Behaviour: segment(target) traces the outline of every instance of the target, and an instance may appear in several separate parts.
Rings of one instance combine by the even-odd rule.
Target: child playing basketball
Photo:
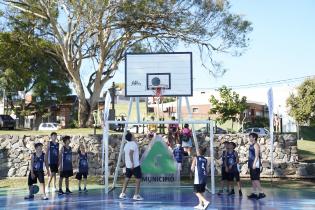
[[[176,146],[173,151],[173,154],[175,159],[177,163],[178,172],[179,171],[183,170],[182,169],[182,164],[184,153],[184,151],[180,144],[176,144]]]
[[[28,179],[29,193],[30,194],[24,198],[27,199],[32,199],[34,198],[33,191],[33,184],[37,183],[37,179],[39,180],[41,187],[42,195],[42,199],[44,200],[48,200],[48,199],[45,192],[45,188],[44,171],[44,164],[45,164],[48,176],[50,175],[50,173],[47,160],[45,157],[45,155],[42,150],[43,148],[43,144],[41,143],[37,143],[36,142],[35,147],[36,152],[31,155],[31,161],[30,168],[31,170]]]
[[[248,167],[250,171],[250,176],[252,183],[253,192],[252,194],[248,196],[248,198],[253,199],[260,199],[266,197],[262,190],[260,182],[260,168],[261,164],[260,155],[260,147],[258,143],[257,144],[258,135],[255,133],[250,133],[249,136],[250,145],[249,149],[248,166]]]
[[[69,177],[73,176],[72,156],[72,148],[69,146],[70,142],[70,136],[64,136],[63,139],[64,146],[62,148],[60,152],[59,159],[59,168],[60,174],[59,185],[59,189],[58,194],[61,195],[65,194],[62,189],[62,186],[63,178],[65,178],[66,192],[66,194],[68,194],[72,193],[69,188]]]
[[[199,200],[199,204],[193,208],[198,209],[207,209],[210,203],[209,201],[205,199],[204,195],[203,195],[206,189],[207,177],[208,170],[207,164],[207,160],[204,156],[205,152],[206,152],[206,148],[200,148],[197,152],[197,157],[194,157],[191,167],[191,171],[194,172],[194,189],[195,193]]]
[[[87,183],[88,167],[88,158],[85,147],[82,143],[79,147],[78,152],[78,158],[79,162],[78,167],[79,165],[79,171],[76,175],[76,179],[80,180],[79,181],[79,189],[78,187],[79,192],[82,192],[81,185],[81,181],[83,176],[84,186],[84,187],[83,191],[86,192],[88,191],[86,187]]]
[[[57,133],[56,132],[52,132],[50,136],[51,136],[51,140],[48,144],[46,154],[46,158],[48,161],[49,166],[50,168],[51,176],[50,176],[48,181],[47,192],[51,191],[50,190],[50,185],[52,181],[53,180],[54,180],[53,184],[54,188],[52,190],[53,192],[56,191],[57,187],[56,186],[56,174],[58,171],[58,166],[59,148],[59,143],[56,142],[57,137]]]
[[[229,142],[227,146],[227,150],[225,162],[225,168],[227,173],[227,177],[229,188],[232,190],[227,194],[229,195],[233,195],[235,194],[234,189],[234,177],[236,181],[238,186],[239,191],[239,195],[242,196],[242,193],[240,181],[240,176],[237,165],[239,163],[239,159],[238,154],[235,150],[236,146],[237,145],[233,142]]]
[[[226,151],[227,145],[228,145],[228,141],[226,141],[223,143],[224,147],[222,152],[222,156],[221,160],[222,158],[221,173],[221,189],[218,193],[218,195],[222,195],[224,192],[224,186],[228,186],[227,183],[227,174],[225,168]],[[228,189],[227,189],[228,191],[230,190]]]

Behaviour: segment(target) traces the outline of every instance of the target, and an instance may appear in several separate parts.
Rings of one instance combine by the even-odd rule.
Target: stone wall
[[[29,169],[29,162],[30,156],[34,151],[34,142],[42,142],[45,149],[50,138],[47,136],[20,136],[2,135],[0,138],[0,177],[26,176]],[[298,162],[297,145],[297,137],[293,134],[284,134],[275,136],[274,147],[274,177],[307,177],[314,176],[315,164],[302,164]],[[249,145],[248,138],[242,134],[234,134],[232,135],[216,135],[214,142],[215,166],[217,176],[220,172],[222,150],[224,141],[234,141],[237,145],[236,151],[238,151],[240,157],[241,176],[248,176],[247,167],[248,149]],[[94,135],[92,136],[72,136],[70,147],[71,145],[74,152],[73,157],[75,169],[77,166],[77,150],[80,142],[85,142],[89,152],[89,175],[101,175],[101,147],[102,135]],[[121,135],[111,135],[109,139],[109,162],[110,174],[113,176],[118,157],[121,139]],[[270,176],[270,142],[268,138],[260,138],[259,142],[261,146],[263,167],[262,176]],[[145,135],[138,135],[137,137],[140,148],[140,153],[144,152],[149,142]],[[185,157],[183,167],[182,176],[190,176],[190,171],[191,157]],[[209,137],[198,136],[198,141],[201,146],[209,146]],[[209,148],[206,156],[210,156]],[[60,140],[60,135],[57,140]]]

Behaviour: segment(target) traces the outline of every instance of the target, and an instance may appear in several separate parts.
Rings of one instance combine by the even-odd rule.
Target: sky
[[[197,49],[180,47],[176,51],[193,51],[194,87],[195,90],[204,89],[213,89],[225,85],[237,88],[242,85],[270,82],[274,81],[292,79],[290,82],[280,82],[280,85],[285,85],[294,86],[302,81],[305,76],[315,75],[315,0],[231,0],[232,10],[234,13],[241,14],[252,23],[253,31],[249,34],[250,42],[249,46],[244,54],[239,57],[235,57],[228,55],[222,55],[218,58],[228,70],[222,77],[215,78],[202,68]],[[116,82],[124,82],[124,66],[121,65],[113,80]]]

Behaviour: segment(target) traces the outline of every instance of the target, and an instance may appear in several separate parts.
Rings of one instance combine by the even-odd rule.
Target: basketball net
[[[163,98],[163,94],[164,88],[160,87],[156,87],[158,88],[153,89],[153,94],[154,92],[153,99],[154,103],[157,99],[157,103],[161,103],[159,102],[162,101],[164,97]]]

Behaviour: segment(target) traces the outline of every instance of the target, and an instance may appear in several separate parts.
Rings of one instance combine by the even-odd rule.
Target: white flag
[[[270,126],[273,126],[273,105],[274,107],[273,100],[273,91],[271,87],[268,91],[268,106],[269,114]]]
[[[109,115],[109,111],[111,103],[111,97],[109,91],[107,91],[106,94],[105,100],[103,117],[104,123],[108,120]]]

